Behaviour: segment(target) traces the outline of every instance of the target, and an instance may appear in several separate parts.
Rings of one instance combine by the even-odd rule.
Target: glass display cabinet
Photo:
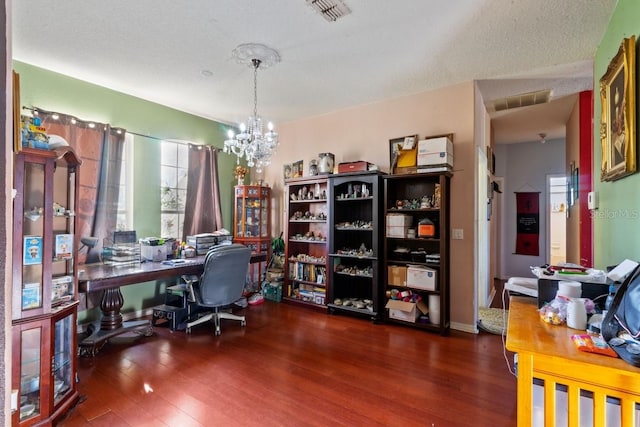
[[[18,391],[19,408],[12,413],[12,424],[22,426],[52,424],[78,401],[76,382],[76,356],[77,352],[76,325],[78,300],[77,291],[77,265],[76,258],[79,239],[76,232],[76,207],[78,203],[78,169],[81,162],[69,147],[59,150],[45,150],[25,148],[16,154],[14,171],[16,195],[14,200],[12,334],[12,389]]]
[[[268,260],[270,256],[271,242],[271,223],[270,219],[271,205],[271,190],[269,187],[257,185],[237,185],[235,189],[234,238],[234,242],[243,244],[251,249],[255,253],[263,253],[267,255],[266,258]],[[253,283],[258,283],[262,280],[262,276],[266,269],[266,261],[261,263],[251,264],[249,272]]]

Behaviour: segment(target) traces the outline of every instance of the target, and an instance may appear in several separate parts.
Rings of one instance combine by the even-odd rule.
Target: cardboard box
[[[407,266],[407,287],[432,291],[437,290],[437,272],[430,268],[422,266],[412,265]]]
[[[418,144],[417,165],[420,169],[421,166],[447,166],[453,168],[453,145],[450,139],[446,137],[439,137],[419,141]]]
[[[415,323],[421,313],[426,315],[428,312],[428,307],[423,301],[419,301],[416,303],[410,302],[406,302],[399,300],[388,300],[388,301],[385,307],[389,310],[389,318],[404,321],[411,323]]]
[[[406,286],[407,274],[407,266],[401,266],[389,265],[388,268],[388,285],[397,286]]]
[[[341,163],[338,166],[338,173],[346,173],[353,172],[368,171],[371,164],[365,161],[357,161],[353,162],[349,162]]]

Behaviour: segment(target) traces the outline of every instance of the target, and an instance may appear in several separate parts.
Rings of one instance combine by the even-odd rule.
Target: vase
[[[319,156],[318,169],[320,174],[332,174],[334,169],[334,163],[335,159],[334,154],[330,153],[320,153]]]

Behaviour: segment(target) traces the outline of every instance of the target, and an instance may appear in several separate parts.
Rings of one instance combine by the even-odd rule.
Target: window
[[[161,237],[174,237],[181,240],[183,228],[187,183],[188,157],[188,145],[181,143],[162,141],[161,144]]]
[[[132,134],[126,133],[125,136],[119,185],[119,197],[118,201],[116,231],[133,230],[133,218],[132,211],[130,207],[133,206],[133,163],[131,160],[133,157],[133,143],[134,139]]]

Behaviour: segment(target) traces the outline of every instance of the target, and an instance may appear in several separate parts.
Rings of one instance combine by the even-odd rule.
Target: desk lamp
[[[87,247],[88,248],[87,253],[87,257],[85,261],[85,263],[90,263],[90,257],[91,251],[97,244],[99,240],[97,237],[89,236],[85,236],[80,239],[80,240],[82,244],[78,250],[78,254],[83,248]],[[99,261],[99,259],[98,259],[93,261]]]

